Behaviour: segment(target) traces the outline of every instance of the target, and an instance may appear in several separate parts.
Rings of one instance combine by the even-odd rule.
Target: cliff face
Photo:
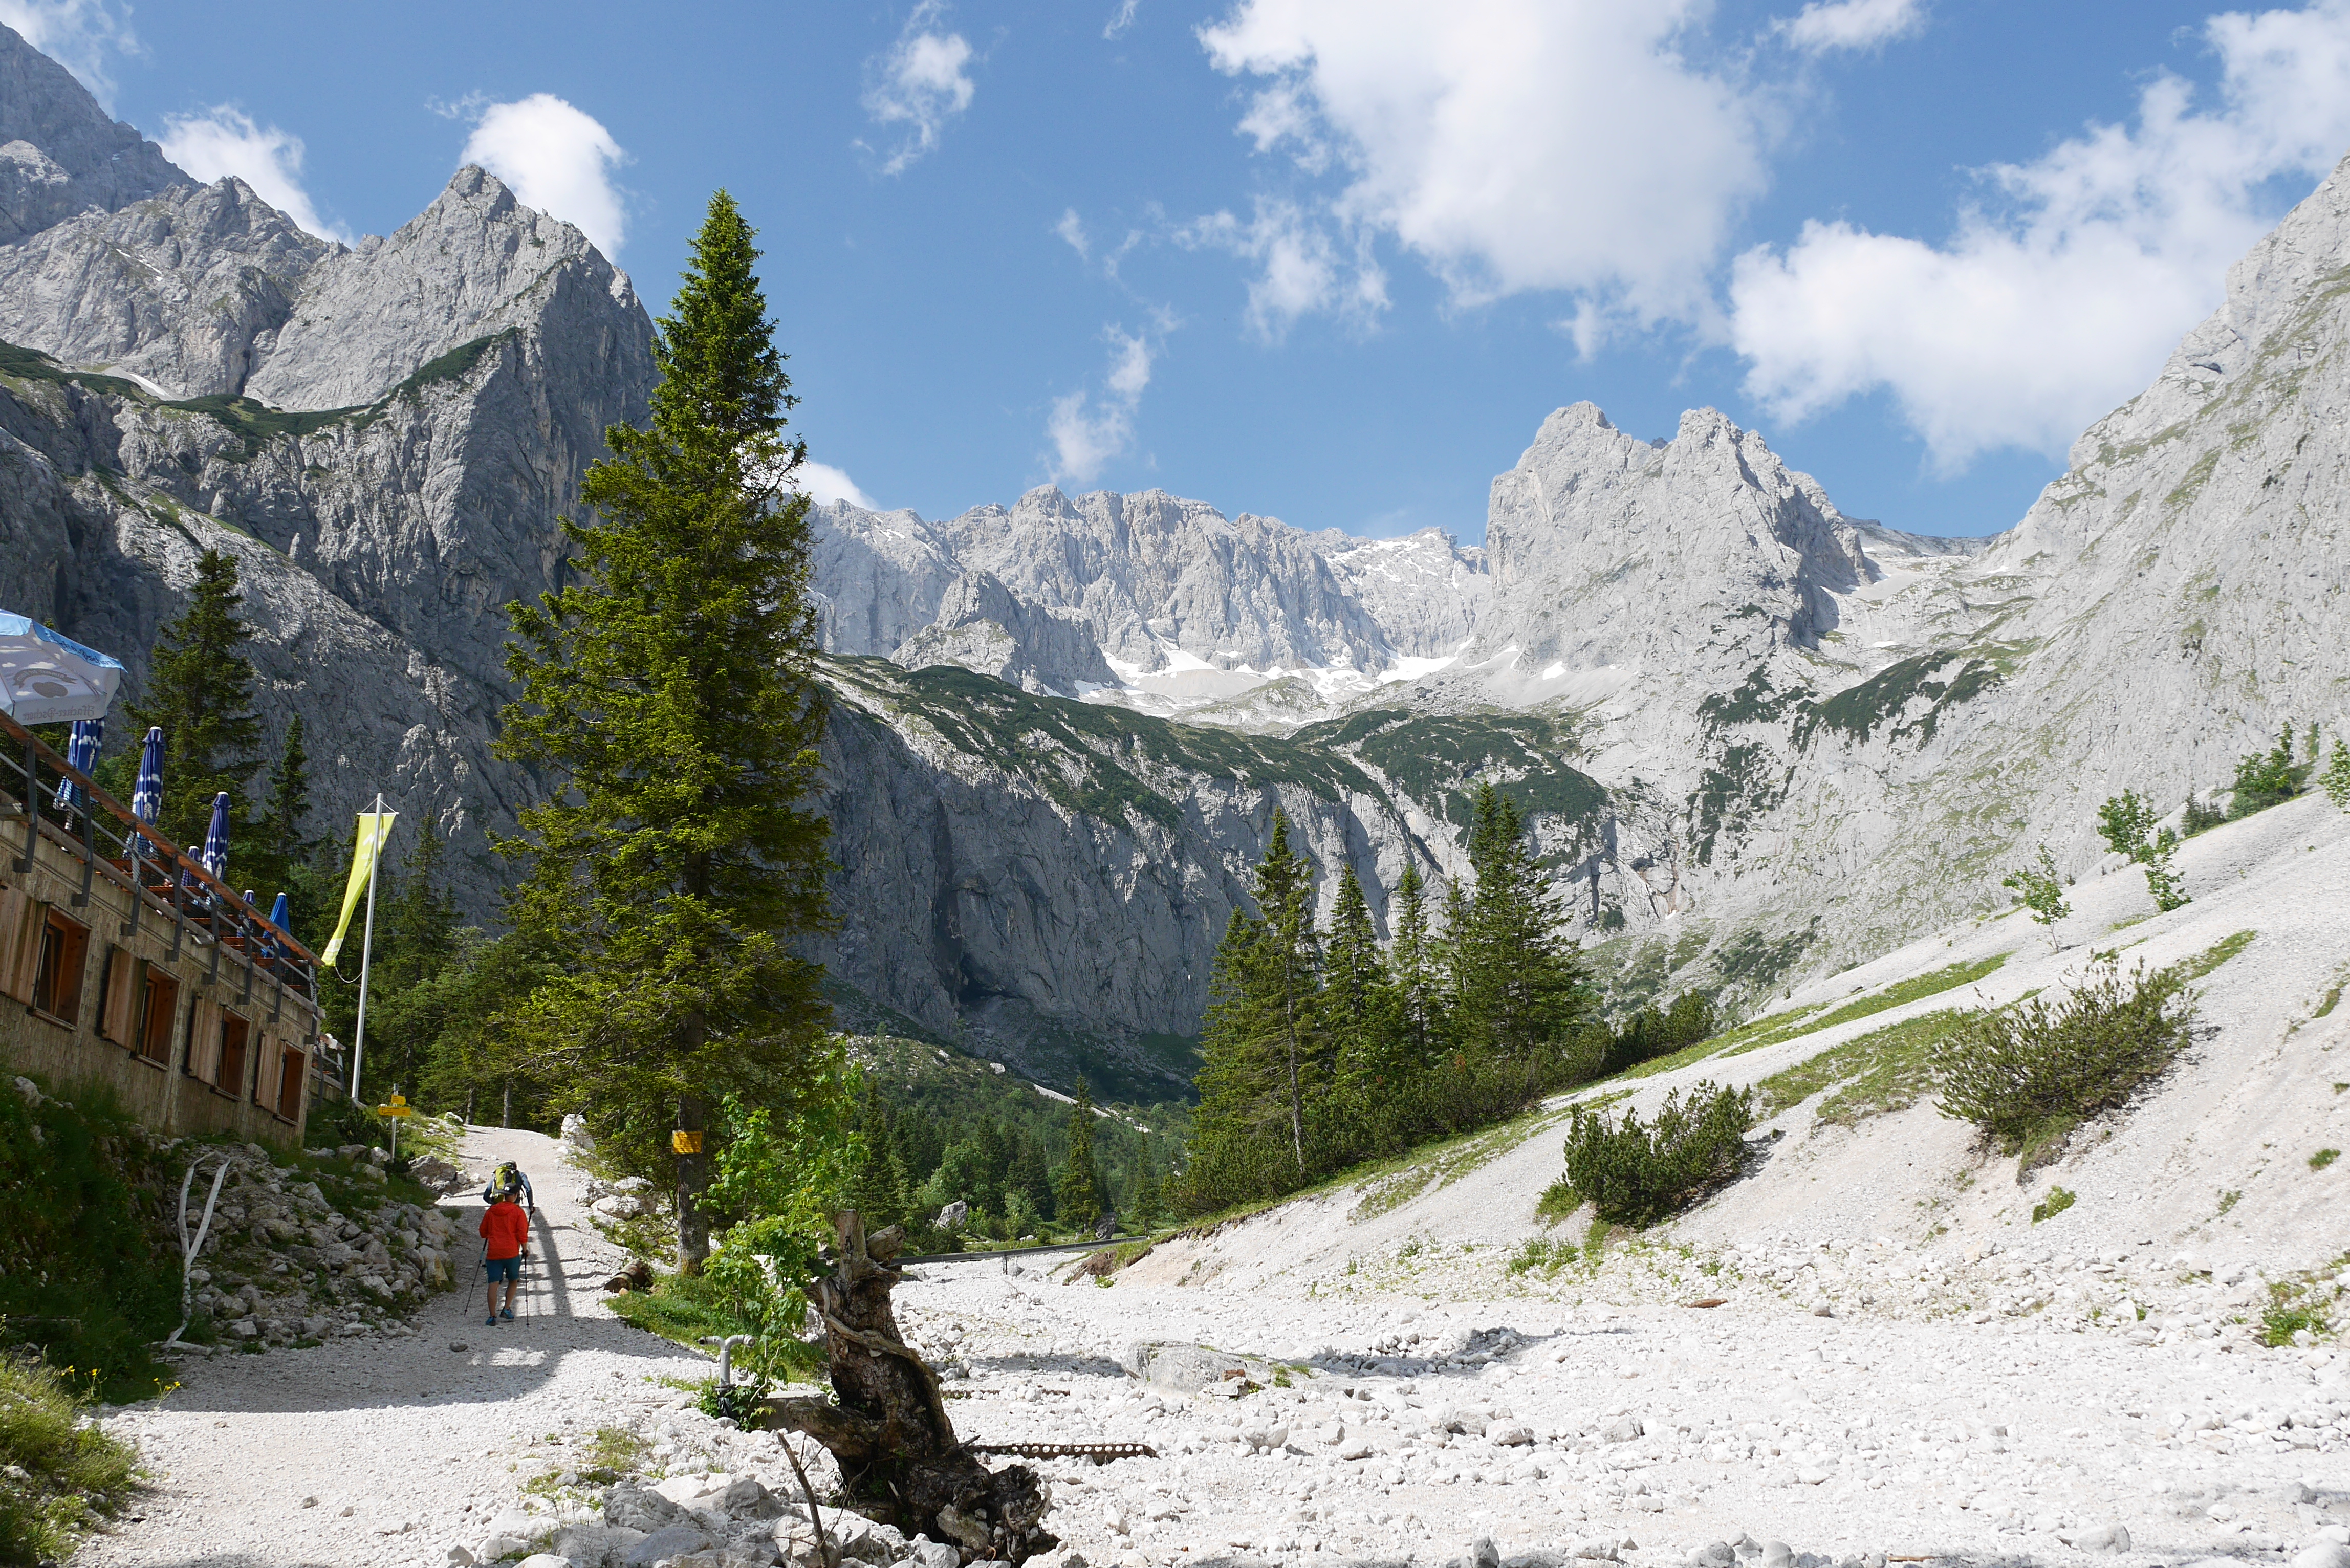
[[[509,871],[487,856],[484,829],[508,823],[533,786],[487,749],[504,695],[504,605],[556,586],[566,567],[556,517],[570,510],[608,423],[640,419],[653,378],[650,323],[629,286],[575,231],[521,207],[494,178],[466,169],[423,216],[393,236],[338,254],[298,233],[236,181],[179,188],[115,213],[88,213],[0,254],[0,277],[48,279],[51,292],[2,290],[23,345],[0,364],[0,427],[11,441],[5,481],[19,499],[0,520],[0,589],[10,604],[125,658],[135,688],[157,628],[178,611],[200,551],[218,547],[237,558],[272,732],[301,711],[317,768],[318,823],[345,820],[380,788],[399,810],[433,813],[452,836],[458,889],[471,911],[488,916]],[[97,359],[144,379],[68,369]],[[325,347],[338,320],[348,356]],[[281,403],[231,394],[265,387]]]
[[[0,244],[12,244],[88,209],[109,212],[192,182],[133,128],[112,120],[68,70],[32,47],[15,30],[0,26]]]

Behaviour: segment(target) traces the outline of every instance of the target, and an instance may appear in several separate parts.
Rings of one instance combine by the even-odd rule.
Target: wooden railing
[[[47,841],[81,863],[80,887],[70,902],[85,908],[99,877],[127,891],[130,912],[120,934],[134,935],[147,918],[170,923],[170,956],[176,961],[188,942],[209,949],[208,983],[217,980],[224,953],[243,967],[245,1002],[258,979],[317,1008],[317,959],[310,950],[261,913],[196,858],[148,825],[12,718],[0,713],[0,854],[19,874],[32,870],[37,844]],[[71,805],[60,810],[56,800],[63,784],[72,784]]]

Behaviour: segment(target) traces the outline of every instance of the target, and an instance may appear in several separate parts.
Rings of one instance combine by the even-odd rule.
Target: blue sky
[[[346,236],[396,228],[431,200],[468,150],[607,244],[658,312],[710,190],[727,185],[764,232],[766,278],[814,454],[875,502],[941,516],[1055,479],[1069,489],[1158,487],[1307,526],[1388,535],[1432,524],[1479,539],[1487,489],[1554,407],[1588,398],[1640,436],[1670,435],[1681,409],[1711,403],[1758,430],[1851,513],[1924,532],[1991,533],[2018,519],[2081,426],[2146,383],[2178,334],[2217,303],[2225,266],[2350,148],[2350,0],[2223,15],[2199,5],[1804,0],[1086,0],[984,4],[251,5],[0,0],[0,9],[199,174],[240,171],[311,226]]]

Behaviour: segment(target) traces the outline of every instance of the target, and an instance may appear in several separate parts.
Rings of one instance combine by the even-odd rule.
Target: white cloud
[[[169,160],[193,177],[208,183],[231,175],[242,180],[263,199],[310,234],[347,244],[353,239],[348,230],[321,217],[301,182],[304,146],[300,139],[274,126],[261,127],[238,109],[223,104],[196,116],[169,115],[160,144]]]
[[[1102,36],[1107,40],[1116,38],[1133,25],[1139,6],[1139,0],[1120,0],[1118,6],[1106,25]]]
[[[1325,163],[1344,170],[1344,186],[1312,213],[1313,224],[1337,232],[1324,254],[1353,252],[1349,233],[1390,234],[1442,276],[1463,304],[1526,290],[1566,290],[1644,319],[1707,314],[1708,284],[1739,214],[1763,186],[1767,117],[1741,88],[1688,61],[1678,43],[1709,11],[1702,0],[1236,0],[1227,17],[1199,35],[1218,69],[1266,79],[1241,126],[1263,150],[1294,146],[1309,173]],[[1285,299],[1330,309],[1360,295],[1313,285],[1315,245],[1266,244],[1266,274],[1252,303],[1272,317]],[[1286,282],[1273,277],[1274,263],[1292,268]]]
[[[895,174],[934,148],[947,121],[969,109],[976,86],[965,71],[974,53],[961,34],[938,32],[933,26],[944,9],[941,0],[923,0],[910,16],[896,43],[872,64],[879,77],[863,99],[864,107],[879,124],[906,126],[908,136],[884,165],[885,173]]]
[[[1223,211],[1178,229],[1176,238],[1184,244],[1224,249],[1258,264],[1258,275],[1250,285],[1246,318],[1253,330],[1266,339],[1278,339],[1300,317],[1323,312],[1360,320],[1373,317],[1388,306],[1385,275],[1372,254],[1368,232],[1320,222],[1294,202],[1259,200],[1252,218],[1244,223]]]
[[[626,238],[627,217],[622,196],[612,177],[627,156],[600,121],[556,96],[541,92],[515,101],[484,105],[459,162],[477,164],[504,180],[524,204],[576,226],[608,258],[617,256]]]
[[[879,510],[879,505],[857,485],[846,472],[835,466],[803,459],[794,475],[795,487],[820,504],[841,501],[868,511]]]
[[[1066,210],[1054,230],[1056,235],[1072,247],[1082,260],[1089,260],[1090,253],[1089,242],[1081,219],[1073,207]]]
[[[1834,50],[1866,50],[1921,31],[1927,19],[1922,0],[1810,0],[1796,17],[1778,23],[1778,29],[1794,47],[1814,55]]]
[[[66,67],[111,114],[116,86],[109,69],[109,57],[116,53],[135,54],[140,51],[127,19],[104,0],[0,0],[0,22],[16,32],[34,47]]]
[[[1050,471],[1055,483],[1089,484],[1111,461],[1123,453],[1132,442],[1134,413],[1151,377],[1155,351],[1148,338],[1112,326],[1104,332],[1113,350],[1106,393],[1097,400],[1084,389],[1055,400],[1045,430],[1055,450]]]
[[[2276,177],[2322,175],[2350,144],[2350,0],[2322,0],[2302,10],[2214,16],[2203,33],[2223,67],[2217,108],[2196,112],[2189,86],[2165,75],[2143,89],[2136,127],[2095,126],[2030,164],[1995,166],[1982,174],[2001,209],[1966,212],[1953,238],[1939,245],[1838,223],[1811,223],[1784,253],[1760,246],[1737,258],[1731,283],[1732,340],[1750,363],[1746,389],[1783,417],[1798,420],[1854,396],[1887,389],[1944,472],[2003,444],[2060,453],[2081,429],[2145,385],[2183,332],[2220,301],[2225,268],[2273,223],[2262,186]]]

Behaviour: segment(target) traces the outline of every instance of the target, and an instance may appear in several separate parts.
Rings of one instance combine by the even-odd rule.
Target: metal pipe
[[[754,1343],[757,1336],[746,1333],[723,1336],[702,1336],[701,1343],[719,1345],[719,1386],[722,1389],[731,1386],[731,1356],[733,1347],[738,1344]]]

